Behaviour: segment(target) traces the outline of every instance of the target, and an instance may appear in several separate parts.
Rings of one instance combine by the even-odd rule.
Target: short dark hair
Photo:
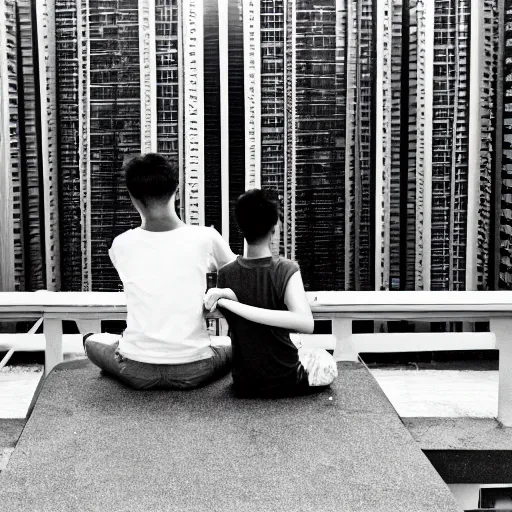
[[[124,166],[126,185],[131,195],[137,199],[141,200],[143,203],[151,199],[169,199],[176,191],[179,181],[179,176],[176,164],[168,160],[162,155],[155,153],[148,153],[148,154],[136,156],[130,159]]]
[[[237,222],[244,236],[248,243],[253,243],[265,237],[269,232],[278,222],[278,207],[275,201],[272,200],[270,191],[255,189],[251,189],[240,196],[236,202],[235,211]]]

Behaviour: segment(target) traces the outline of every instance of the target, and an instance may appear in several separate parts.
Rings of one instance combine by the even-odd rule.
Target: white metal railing
[[[337,360],[357,360],[360,352],[385,352],[488,349],[499,349],[499,386],[498,419],[503,425],[512,427],[512,293],[508,292],[308,292],[308,297],[315,319],[332,320],[332,332],[336,340],[334,355]],[[126,303],[124,294],[115,292],[0,292],[0,320],[13,321],[34,320],[43,317],[46,341],[45,360],[45,374],[49,373],[54,366],[62,361],[62,320],[72,320],[76,322],[81,333],[101,331],[101,320],[125,319],[126,313]],[[352,334],[352,324],[353,320],[409,320],[433,322],[440,321],[490,321],[490,333],[436,333]]]

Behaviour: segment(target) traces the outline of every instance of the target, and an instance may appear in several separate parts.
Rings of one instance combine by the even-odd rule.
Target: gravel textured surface
[[[0,419],[0,448],[14,448],[17,441],[21,433],[26,421],[25,419]]]
[[[7,365],[3,367],[0,371],[0,373],[13,374],[20,374],[27,373],[42,372],[45,366],[41,364],[18,364],[16,365]]]
[[[419,418],[406,418],[402,420],[423,450],[509,450],[512,462],[512,428],[506,428],[501,426],[495,418]]]
[[[183,392],[136,392],[101,374],[88,361],[73,361],[61,365],[50,375],[7,467],[0,475],[0,503],[8,511],[150,511],[209,512],[233,510],[240,512],[314,511],[359,512],[444,512],[461,510],[445,485],[421,451],[368,371],[358,363],[339,363],[339,378],[330,390],[306,397],[274,400],[244,400],[233,397],[230,377],[198,390]]]

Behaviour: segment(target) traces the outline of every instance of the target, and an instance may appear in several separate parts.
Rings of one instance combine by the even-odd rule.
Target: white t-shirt
[[[126,232],[116,237],[108,253],[123,283],[127,301],[127,327],[119,344],[119,353],[132,360],[156,364],[181,364],[208,358],[212,353],[203,315],[203,296],[206,290],[206,272],[215,271],[235,258],[227,243],[214,228],[185,226],[174,230],[162,232],[152,232],[137,228]]]

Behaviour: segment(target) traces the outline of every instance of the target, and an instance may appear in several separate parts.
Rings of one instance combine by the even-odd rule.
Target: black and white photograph
[[[512,512],[512,0],[0,0],[0,511],[11,512]]]

